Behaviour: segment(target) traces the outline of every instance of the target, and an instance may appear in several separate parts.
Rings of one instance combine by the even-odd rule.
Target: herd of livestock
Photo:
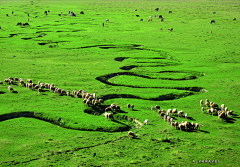
[[[65,91],[64,89],[58,88],[53,84],[45,83],[45,84],[40,82],[39,80],[37,84],[33,83],[31,79],[27,79],[26,83],[22,78],[17,78],[9,77],[8,79],[4,79],[4,82],[8,84],[8,88],[9,92],[14,92],[14,88],[10,85],[16,85],[16,83],[29,89],[31,89],[40,93],[46,90],[48,90],[56,95],[59,95],[64,96],[62,95],[70,96],[83,99],[83,103],[87,105],[88,106],[97,106],[103,104],[104,100],[100,98],[97,98],[96,93],[90,94],[83,90],[73,90],[71,95],[69,90]],[[172,127],[175,127],[175,129],[189,131],[201,129],[199,123],[193,123],[195,122],[190,123],[189,121],[175,122],[173,120],[176,114],[179,118],[183,116],[183,110],[178,111],[176,108],[172,109],[168,109],[165,113],[165,110],[160,108],[159,104],[154,107],[151,107],[151,111],[156,111],[163,120],[166,121],[171,124]],[[217,103],[211,102],[210,103],[208,99],[206,99],[205,104],[205,108],[203,100],[200,100],[200,103],[202,114],[206,109],[208,114],[216,115],[217,114],[219,119],[221,118],[222,120],[227,118],[228,117],[232,116],[233,111],[227,109],[229,108],[222,104],[220,109]],[[107,119],[114,120],[114,115],[113,111],[117,112],[121,110],[120,106],[115,104],[111,104],[110,106],[105,108],[105,113],[104,115]],[[134,105],[127,104],[127,108],[133,110],[134,106]],[[136,137],[136,135],[132,132],[128,132],[128,136]],[[149,124],[149,120],[147,118],[144,122],[145,125]],[[184,116],[186,120],[188,119],[188,115],[186,112]],[[3,85],[3,81],[0,81],[0,85]]]

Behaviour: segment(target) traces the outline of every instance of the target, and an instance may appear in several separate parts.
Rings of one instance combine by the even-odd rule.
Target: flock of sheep
[[[83,99],[83,103],[87,105],[88,106],[97,106],[103,104],[103,99],[99,98],[97,98],[96,93],[90,94],[83,90],[73,90],[71,96],[69,90],[66,91],[63,89],[58,88],[54,86],[54,84],[45,83],[45,84],[38,81],[38,84],[34,84],[31,79],[27,79],[26,83],[25,84],[22,78],[18,78],[9,77],[9,78],[4,80],[4,82],[10,85],[14,85],[17,81],[20,85],[24,86],[29,89],[36,90],[40,93],[42,92],[44,88],[49,90],[50,92],[54,92],[55,95],[63,95],[75,97],[77,98],[80,97]],[[200,129],[199,124],[200,123],[191,123],[187,121],[178,122],[174,122],[172,116],[171,118],[170,114],[173,116],[177,115],[178,117],[182,117],[183,113],[183,110],[178,111],[176,108],[172,109],[168,109],[165,113],[165,110],[160,108],[159,104],[154,107],[151,107],[151,111],[157,111],[160,117],[172,125],[176,129],[189,131],[187,130],[196,130]],[[210,102],[207,98],[205,104],[206,107],[202,107],[201,110],[203,114],[206,108],[208,115],[209,114],[218,114],[218,118],[220,119],[226,118],[232,116],[233,111],[231,110],[229,111],[227,107],[226,108],[224,104],[221,105],[221,110],[219,110],[219,107],[217,103]],[[104,115],[106,119],[114,120],[114,116],[113,111],[117,112],[121,110],[120,106],[115,104],[111,104],[110,106],[105,108],[105,113]],[[133,133],[135,132],[128,132],[128,137],[132,137],[136,138],[137,136]],[[127,109],[132,108],[133,111],[134,105],[127,104]],[[9,93],[14,91],[12,87],[13,86],[8,86]],[[144,122],[144,124],[149,125],[149,121],[147,118]],[[203,106],[203,100],[200,100],[200,106]],[[185,119],[188,119],[188,115],[189,114],[185,113]],[[0,85],[4,84],[0,80]]]
[[[201,110],[203,114],[206,108],[208,114],[212,114],[212,116],[217,114],[219,119],[222,119],[222,122],[224,118],[225,119],[231,116],[232,116],[233,111],[231,109],[229,112],[228,107],[225,107],[225,104],[222,104],[220,109],[218,105],[218,104],[213,102],[209,102],[208,98],[207,100],[206,98],[205,105],[207,107],[203,108],[205,107],[202,107]],[[203,100],[200,100],[200,106],[203,106]]]

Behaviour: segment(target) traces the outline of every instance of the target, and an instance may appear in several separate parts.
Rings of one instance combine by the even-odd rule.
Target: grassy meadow
[[[211,1],[203,0],[197,1],[189,0],[179,1],[175,0],[163,1],[145,0],[121,1],[102,0],[82,1],[49,1],[45,0],[31,1],[22,0],[18,1],[5,0],[0,2],[0,79],[3,83],[0,88],[0,166],[152,166],[240,166],[240,159],[240,127],[239,119],[240,97],[240,33],[239,29],[240,11],[239,0],[233,1],[215,0]],[[26,79],[32,79],[36,85],[39,80],[43,83],[52,83],[59,88],[72,91],[82,89],[89,93],[96,93],[97,97],[104,99],[104,104],[100,106],[86,106],[80,98],[57,95],[45,88],[41,93],[27,88],[15,82],[12,86],[14,91],[8,92],[8,84],[3,81],[9,77]],[[200,130],[184,131],[177,130],[161,118],[157,112],[151,111],[151,107],[158,105],[165,110],[176,108],[188,114],[188,122],[200,123]],[[222,120],[216,115],[209,115],[206,110],[202,113],[200,103],[200,99],[208,99],[219,105],[223,104],[234,112],[232,116]],[[114,114],[115,121],[107,120],[104,116],[105,108],[113,103],[119,105],[122,109]],[[175,123],[187,120],[183,117],[172,116]],[[127,137],[128,131],[132,131],[137,135],[136,139]],[[17,26],[18,22],[29,23],[29,26]],[[133,110],[127,108],[127,103],[134,104]],[[149,119],[149,125],[141,125],[145,119]],[[69,11],[76,12],[76,17],[69,16]],[[161,14],[165,20],[153,17]],[[148,21],[150,14],[153,21]],[[211,24],[211,19],[216,21]],[[43,14],[48,11],[48,15]],[[84,10],[84,14],[79,13]]]

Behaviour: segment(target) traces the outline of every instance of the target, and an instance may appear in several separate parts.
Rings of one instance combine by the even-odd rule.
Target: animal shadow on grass
[[[192,120],[193,121],[197,121],[191,117],[188,117],[188,119]]]
[[[140,110],[132,109],[132,111],[138,111]]]
[[[17,91],[13,91],[13,93],[17,94],[18,92]]]
[[[4,92],[0,91],[0,94],[5,94],[7,92]]]
[[[205,133],[210,133],[210,132],[202,130],[197,130]]]
[[[228,116],[228,118],[224,120],[228,123],[234,123],[235,120],[236,122],[236,119],[230,118]]]

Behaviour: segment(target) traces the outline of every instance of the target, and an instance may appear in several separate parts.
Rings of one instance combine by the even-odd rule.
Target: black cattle
[[[216,12],[213,12],[214,15]]]
[[[163,18],[162,15],[159,15],[159,18],[162,19]]]
[[[136,15],[136,17],[139,17],[139,15]]]
[[[8,17],[8,14],[5,15]]]
[[[235,18],[234,18],[233,21],[237,19]]]
[[[14,14],[13,10],[12,13],[13,14]]]
[[[212,19],[211,24],[216,22],[214,21],[216,20],[213,20]]]
[[[83,10],[82,12],[81,10],[80,14],[84,14]]]
[[[17,26],[20,25],[22,26],[22,24],[23,23],[19,22],[18,21]]]
[[[156,8],[155,11],[158,11],[159,9],[160,8]]]
[[[142,21],[143,21],[143,19],[139,20]]]
[[[169,11],[169,13],[172,13],[172,11]]]

